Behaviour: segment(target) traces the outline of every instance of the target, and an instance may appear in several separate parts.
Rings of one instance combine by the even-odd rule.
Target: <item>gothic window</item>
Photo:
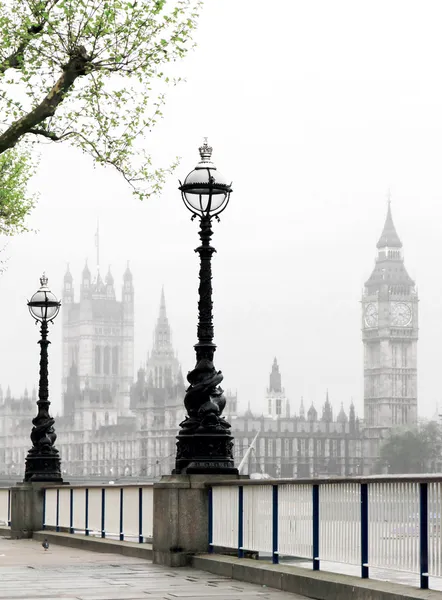
[[[404,344],[402,347],[402,367],[406,368],[408,365],[408,346]]]
[[[276,415],[281,415],[282,411],[282,400],[278,398],[276,401]]]
[[[285,456],[289,456],[290,452],[289,447],[289,439],[284,439],[284,452]]]
[[[107,412],[105,412],[105,425],[109,425],[109,413]]]
[[[278,438],[276,441],[276,454],[279,458],[281,455],[281,439]]]
[[[268,413],[271,414],[272,412],[272,403],[271,399],[268,399]]]
[[[397,347],[396,345],[392,345],[392,366],[395,367],[397,366]]]
[[[112,350],[112,374],[117,375],[119,371],[119,349],[116,345]]]
[[[103,371],[106,375],[110,373],[110,349],[107,345],[104,349],[103,366]]]
[[[93,430],[96,429],[96,414],[94,411],[92,414],[92,428]]]
[[[98,346],[96,346],[95,349],[95,372],[96,374],[100,374],[101,372],[101,348]]]

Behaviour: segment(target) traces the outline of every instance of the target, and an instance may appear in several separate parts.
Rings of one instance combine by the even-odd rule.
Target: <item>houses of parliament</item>
[[[62,310],[63,414],[56,419],[57,447],[60,451],[63,471],[72,476],[134,476],[155,477],[171,473],[174,464],[176,435],[184,415],[185,380],[172,343],[164,290],[161,291],[153,345],[142,368],[134,372],[134,281],[129,265],[123,275],[121,300],[117,298],[114,279],[110,269],[104,278],[98,270],[94,277],[86,264],[81,275],[79,293],[77,297],[73,277],[68,268],[63,281]],[[405,268],[401,241],[395,229],[389,204],[385,223],[377,245],[374,269],[366,282],[361,300],[361,327],[364,354],[364,416],[359,419],[352,403],[334,415],[327,391],[320,408],[301,400],[295,410],[285,393],[277,359],[269,367],[268,387],[263,392],[260,408],[239,413],[236,394],[228,392],[225,414],[234,434],[236,464],[240,463],[254,439],[253,451],[249,451],[242,472],[267,474],[274,477],[350,476],[379,472],[379,447],[394,426],[417,423],[417,372],[418,298],[415,284]],[[8,388],[5,393],[0,390],[0,465],[6,475],[21,475],[30,445],[29,434],[36,407],[36,391],[15,398]]]

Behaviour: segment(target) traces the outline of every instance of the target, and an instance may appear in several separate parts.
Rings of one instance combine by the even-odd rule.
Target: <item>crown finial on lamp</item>
[[[199,151],[201,158],[202,162],[210,162],[213,149],[212,147],[208,145],[208,138],[204,136],[203,141],[203,145],[199,147]]]
[[[42,287],[46,287],[48,282],[48,277],[47,279],[46,275],[44,271],[43,274],[41,278],[40,277],[40,282]]]

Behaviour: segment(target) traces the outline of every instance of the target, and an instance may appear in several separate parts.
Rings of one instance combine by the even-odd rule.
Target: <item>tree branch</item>
[[[45,129],[39,128],[33,128],[28,131],[28,133],[39,135],[48,139],[55,142],[61,141],[67,137],[74,135],[79,135],[74,131],[70,131],[63,134],[59,135],[54,132]]]
[[[0,154],[12,147],[17,143],[22,136],[34,129],[48,118],[54,115],[57,108],[59,106],[77,78],[87,74],[87,66],[91,64],[84,47],[80,46],[72,54],[68,62],[63,69],[63,73],[56,83],[40,104],[27,114],[16,121],[4,132],[0,136]]]
[[[24,53],[31,40],[41,34],[47,22],[47,16],[43,16],[46,10],[48,13],[52,10],[59,0],[53,0],[51,5],[51,0],[49,0],[40,8],[40,15],[36,14],[32,15],[38,20],[38,22],[28,27],[25,34],[24,33],[22,42],[18,45],[17,49],[13,52],[0,63],[0,75],[3,75],[9,68],[18,69],[22,67],[24,57]]]

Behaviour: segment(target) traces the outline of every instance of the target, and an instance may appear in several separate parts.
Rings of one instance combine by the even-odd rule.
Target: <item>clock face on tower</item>
[[[391,302],[391,324],[397,326],[404,327],[410,325],[412,318],[412,311],[411,304],[403,302]]]
[[[378,322],[378,309],[376,303],[368,303],[365,308],[364,320],[367,327],[371,328],[377,326]]]

